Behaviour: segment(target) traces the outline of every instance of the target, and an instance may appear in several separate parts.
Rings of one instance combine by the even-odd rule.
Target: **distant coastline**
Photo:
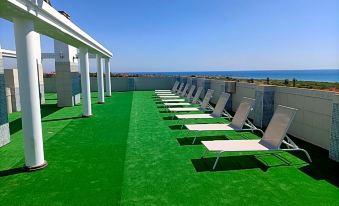
[[[329,82],[335,83],[339,83],[339,69],[321,69],[323,70],[317,69],[319,70],[264,70],[242,71],[201,71],[193,72],[195,71],[189,72],[131,72],[128,74],[152,75],[179,76],[177,75],[192,76],[199,76],[222,77],[227,77],[241,79],[266,79],[268,78],[274,80],[283,80],[287,79],[290,80],[294,79],[304,81]]]

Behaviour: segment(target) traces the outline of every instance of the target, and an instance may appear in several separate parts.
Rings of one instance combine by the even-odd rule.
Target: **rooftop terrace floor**
[[[154,92],[123,92],[113,94],[104,105],[93,104],[93,111],[95,115],[91,118],[82,118],[82,106],[67,108],[56,108],[56,94],[47,94],[47,104],[42,107],[45,158],[50,165],[45,169],[30,173],[25,172],[20,168],[24,164],[23,155],[23,144],[20,113],[10,114],[10,123],[12,143],[0,148],[0,205],[172,205],[213,205],[222,204],[241,205],[245,204],[270,205],[280,205],[288,203],[290,205],[339,205],[338,164],[328,159],[325,151],[311,145],[297,141],[311,153],[314,163],[308,164],[303,154],[291,154],[286,152],[264,153],[225,153],[215,171],[210,170],[216,157],[212,155],[204,159],[200,159],[204,148],[199,142],[194,145],[190,145],[192,135],[174,125],[178,122],[169,119],[170,114],[165,111],[153,96]],[[247,132],[205,132],[200,139],[256,139],[257,135]],[[192,122],[216,122],[216,120],[201,121],[193,120]],[[94,93],[93,102],[97,101]]]

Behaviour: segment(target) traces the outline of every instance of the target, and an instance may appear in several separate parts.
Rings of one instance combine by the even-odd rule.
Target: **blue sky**
[[[208,70],[212,71],[223,70],[304,69],[318,69],[339,68],[339,1],[335,0],[119,0],[83,1],[55,0],[51,2],[56,9],[67,11],[75,23],[114,53],[112,61],[112,71],[122,72],[139,71],[197,71]],[[12,23],[0,20],[0,42],[3,48],[15,49]],[[49,52],[53,51],[53,41],[46,37],[42,37],[42,51]],[[45,69],[53,70],[53,62],[45,62]],[[7,66],[12,66],[11,62],[7,60]],[[91,62],[92,72],[95,65]]]

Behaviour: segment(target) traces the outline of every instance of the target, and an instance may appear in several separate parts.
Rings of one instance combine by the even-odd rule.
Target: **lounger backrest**
[[[223,112],[227,102],[230,96],[230,94],[228,93],[222,92],[216,105],[214,109],[212,114],[210,114],[214,117],[219,117],[222,115],[222,111]]]
[[[179,83],[177,80],[174,84],[172,89],[170,90],[173,92],[175,92],[177,90]]]
[[[231,125],[233,128],[238,129],[242,129],[247,119],[249,114],[253,107],[255,100],[253,99],[244,97],[241,102],[232,120]]]
[[[192,85],[187,96],[187,100],[190,101],[192,97],[194,91],[196,87],[195,85]]]
[[[297,109],[292,108],[279,105],[278,106],[261,140],[260,139],[260,143],[271,149],[279,149],[282,142],[288,130],[297,111]]]
[[[184,83],[180,83],[180,85],[176,92],[178,94],[180,94],[182,89],[184,85]]]
[[[214,90],[208,89],[208,91],[206,93],[202,103],[201,104],[200,108],[204,110],[205,109],[208,107],[210,99],[211,99],[214,92]]]
[[[186,84],[183,90],[180,95],[183,96],[185,96],[187,92],[189,86],[190,85]]]
[[[194,96],[192,102],[192,104],[197,104],[200,96],[203,89],[203,87],[198,87],[197,91]]]

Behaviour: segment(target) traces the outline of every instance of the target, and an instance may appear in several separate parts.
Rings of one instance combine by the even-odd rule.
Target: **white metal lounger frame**
[[[304,153],[310,162],[312,162],[311,158],[309,154],[306,150],[299,147],[289,138],[287,134],[288,128],[289,128],[296,113],[297,109],[292,108],[283,106],[282,105],[278,105],[278,107],[269,124],[261,140],[260,139],[261,144],[266,146],[267,145],[268,150],[246,150],[246,152],[253,152],[258,151],[262,152],[277,151],[300,151]],[[289,110],[290,112],[290,118],[288,123],[286,124],[284,129],[279,128],[280,132],[282,131],[282,137],[278,139],[270,138],[271,133],[275,133],[276,128],[273,128],[275,123],[275,122],[279,120],[279,117],[276,117],[278,112],[276,111],[282,112],[279,110]],[[218,154],[213,166],[213,170],[214,170],[219,160],[221,155],[225,152],[245,152],[240,150],[238,151],[224,151],[222,150],[217,152]],[[205,158],[203,157],[209,152],[207,148],[205,146],[205,150],[201,158]],[[281,149],[281,144],[287,145],[287,149]],[[231,140],[223,140],[226,141],[233,141]]]

